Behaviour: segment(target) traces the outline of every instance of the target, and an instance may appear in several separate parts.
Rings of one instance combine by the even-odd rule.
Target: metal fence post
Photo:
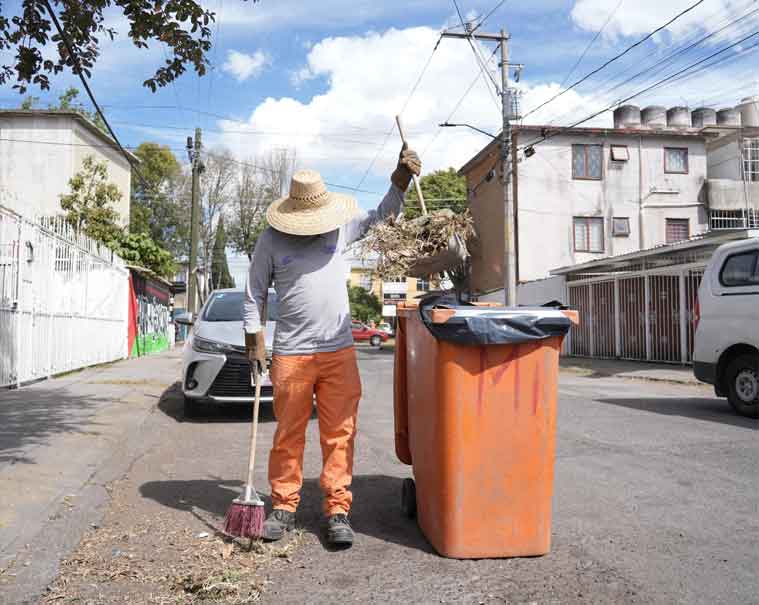
[[[22,234],[22,221],[17,218],[17,236],[15,260],[16,264],[16,300],[15,304],[16,316],[16,328],[15,332],[16,358],[15,369],[16,387],[20,389],[21,383],[21,354],[22,350],[21,343],[21,318],[22,296],[22,289],[23,285],[22,276],[21,248]]]
[[[687,327],[687,315],[686,292],[686,277],[685,270],[681,269],[678,276],[679,294],[679,318],[680,334],[681,362],[686,365],[688,360]]]
[[[590,326],[589,333],[589,345],[590,357],[595,357],[595,333],[596,327],[594,303],[594,284],[590,283],[588,286],[588,302]]]
[[[646,360],[651,361],[651,338],[650,315],[650,282],[649,284],[650,276],[648,275],[644,275],[645,308],[644,311],[645,337]]]
[[[619,277],[614,277],[614,318],[615,340],[615,355],[617,358],[621,358],[622,352],[621,337],[620,304],[619,281]]]

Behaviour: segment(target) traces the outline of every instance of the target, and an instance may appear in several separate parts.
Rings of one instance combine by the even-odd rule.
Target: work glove
[[[254,334],[245,333],[245,341],[246,355],[252,367],[256,372],[257,376],[263,374],[266,368],[266,358],[265,335],[262,330]]]
[[[391,181],[396,187],[402,191],[406,191],[412,179],[413,174],[419,176],[421,172],[421,161],[417,153],[413,150],[408,148],[408,144],[404,143],[400,153],[397,166],[391,176]]]

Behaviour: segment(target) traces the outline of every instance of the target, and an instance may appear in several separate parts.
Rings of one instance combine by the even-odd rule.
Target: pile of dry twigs
[[[418,267],[422,261],[429,261],[449,250],[451,243],[457,240],[460,244],[464,258],[456,259],[460,262],[466,258],[466,243],[474,234],[474,221],[468,210],[458,214],[448,209],[432,211],[428,215],[412,219],[405,219],[402,215],[374,223],[360,244],[361,253],[364,257],[379,256],[377,272],[382,279],[390,280],[419,275]]]

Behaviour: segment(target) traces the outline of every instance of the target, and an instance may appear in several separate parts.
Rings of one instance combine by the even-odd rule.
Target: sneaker
[[[335,514],[328,517],[327,524],[327,540],[330,545],[346,547],[352,545],[354,540],[354,533],[350,525],[350,523],[346,514]]]
[[[280,509],[274,509],[268,516],[263,525],[263,539],[269,541],[277,541],[284,537],[285,533],[294,529],[295,523],[295,513]]]

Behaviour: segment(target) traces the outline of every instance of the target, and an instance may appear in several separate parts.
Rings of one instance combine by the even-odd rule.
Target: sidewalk
[[[36,588],[44,586],[56,575],[59,558],[76,546],[85,529],[101,516],[110,496],[105,485],[125,472],[145,448],[143,433],[161,395],[179,376],[179,349],[159,356],[128,360],[67,375],[61,378],[44,381],[16,390],[0,390],[0,592],[8,602],[20,602]]]
[[[694,377],[692,367],[688,365],[662,364],[622,360],[614,360],[571,357],[562,357],[560,361],[560,371],[565,372],[571,372],[592,378],[605,377],[613,377],[693,385],[699,385],[703,384]]]

